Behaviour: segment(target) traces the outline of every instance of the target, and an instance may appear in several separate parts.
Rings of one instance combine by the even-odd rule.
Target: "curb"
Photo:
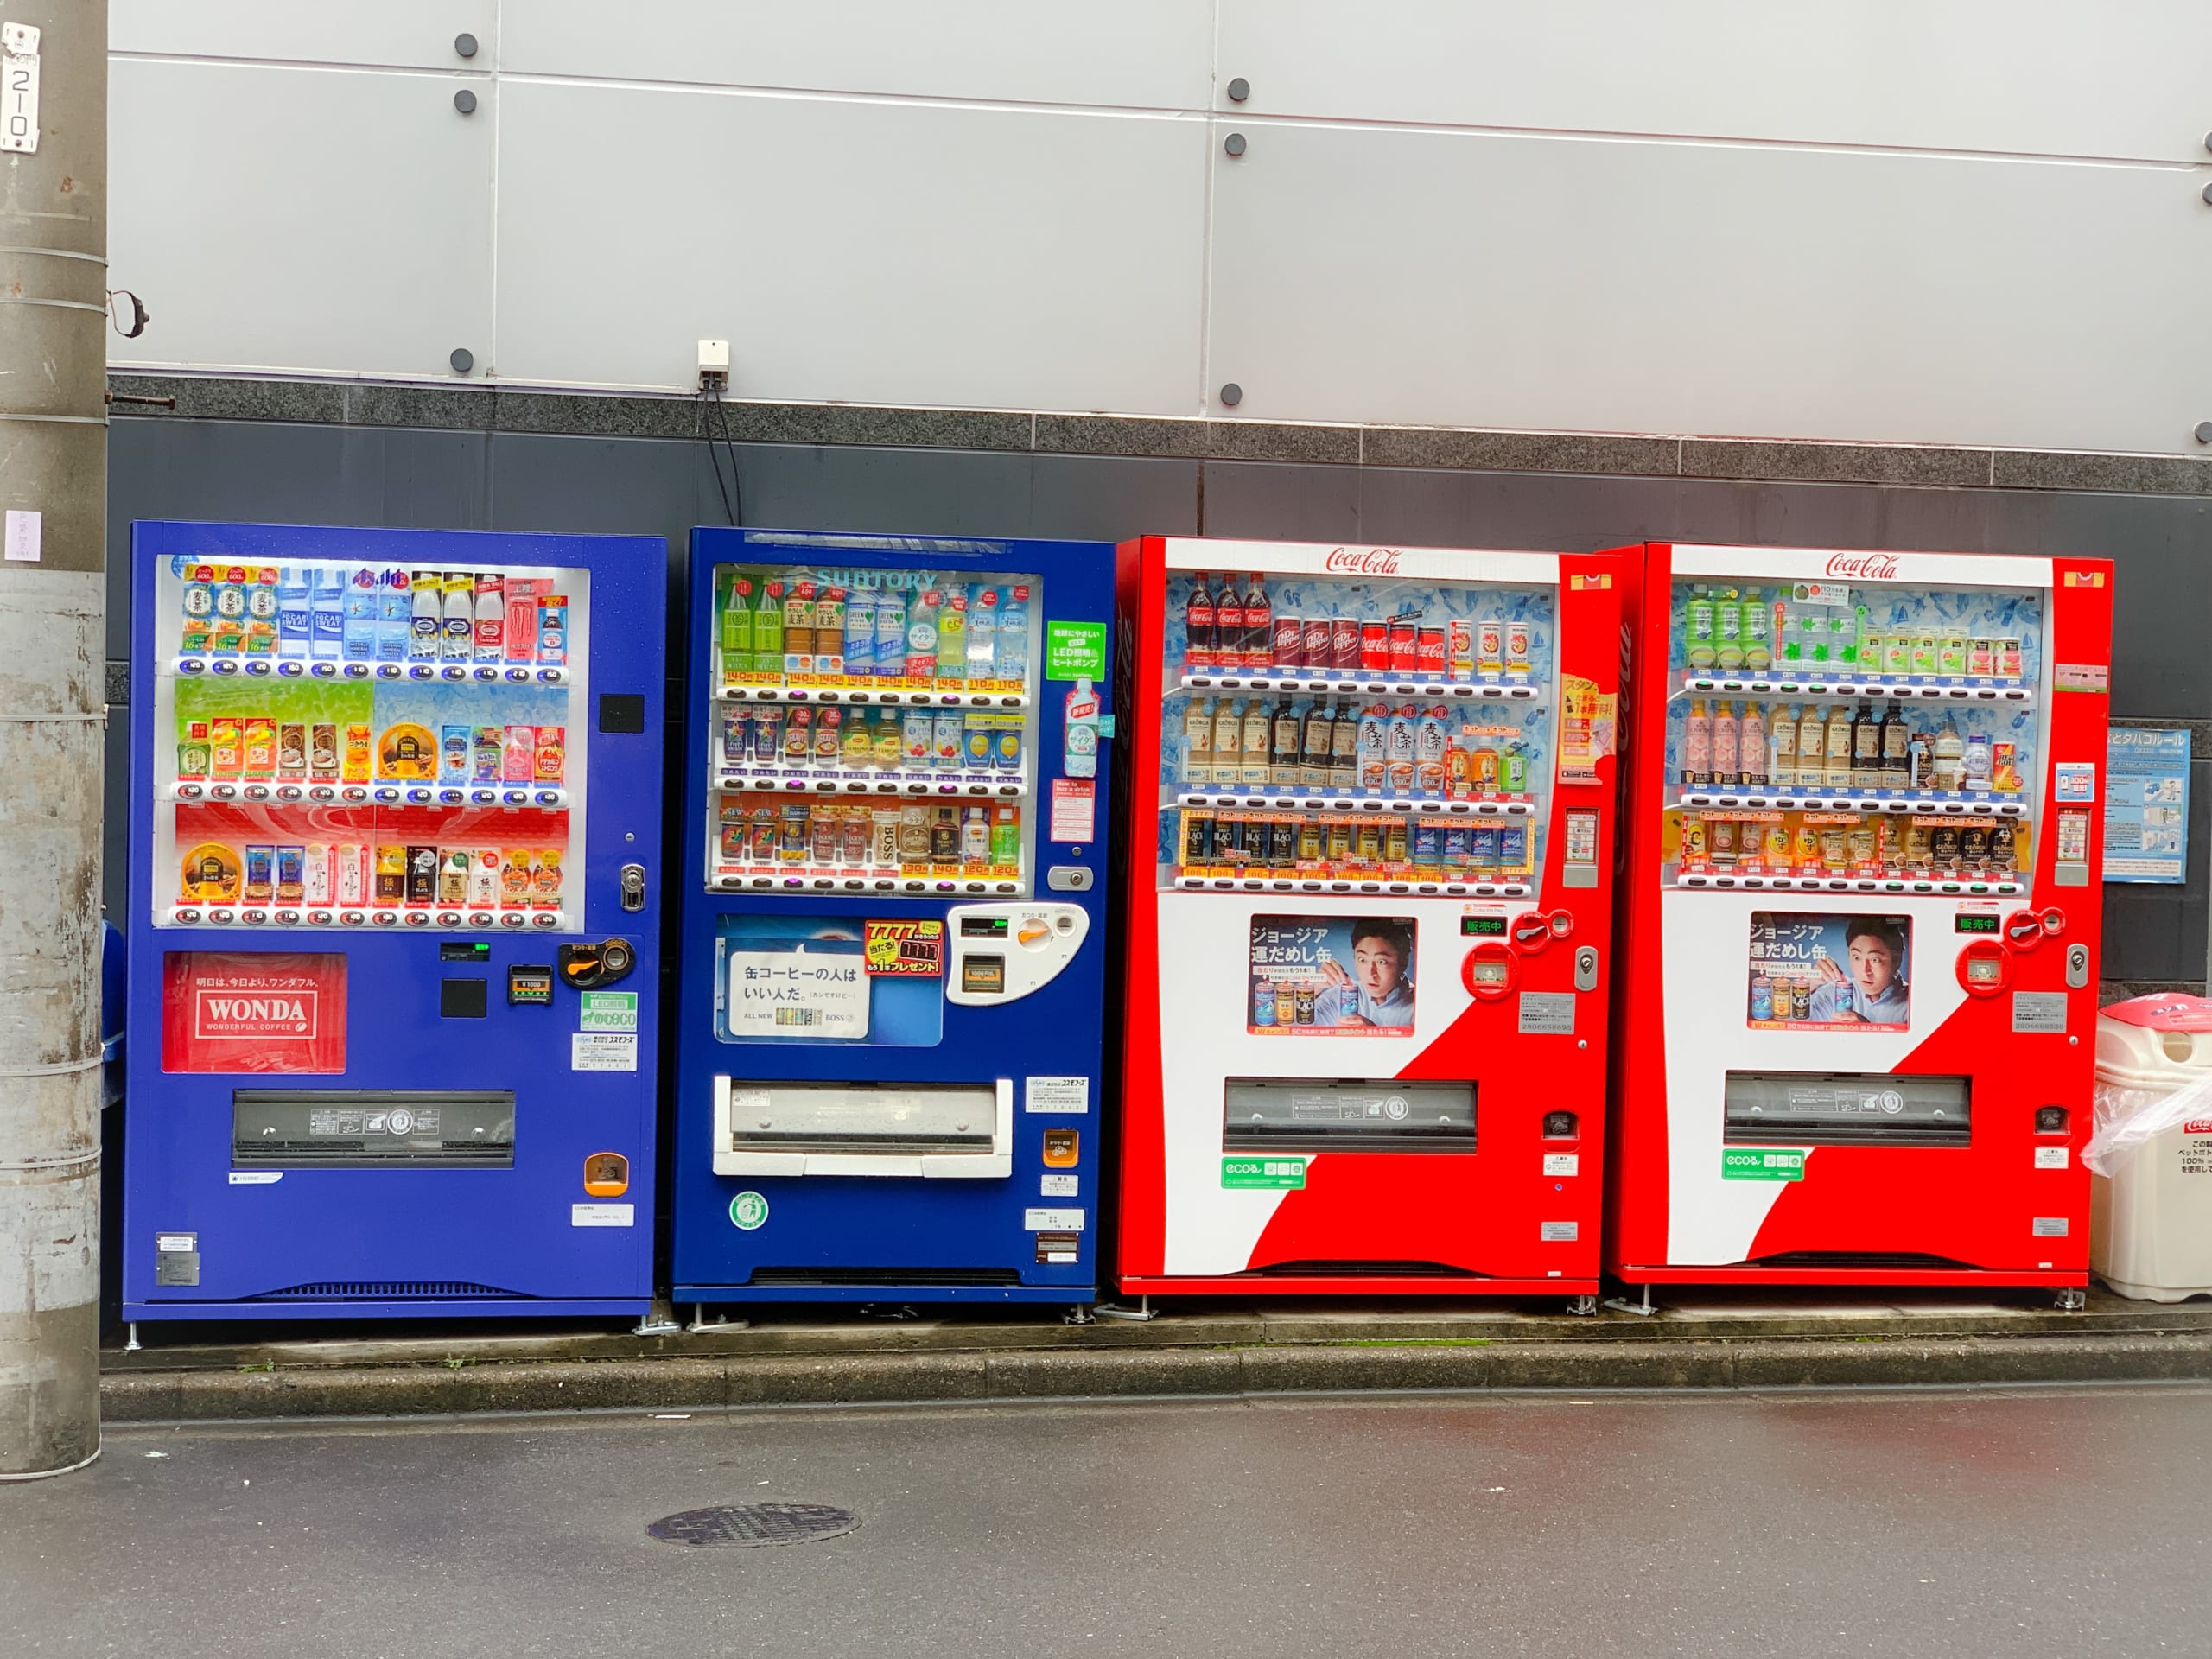
[[[723,1410],[789,1405],[893,1405],[1141,1397],[1222,1398],[1354,1392],[1771,1389],[2212,1380],[2212,1333],[1930,1338],[1646,1340],[1632,1343],[1512,1341],[1423,1345],[1319,1345],[778,1356],[238,1371],[118,1372],[102,1378],[102,1414],[111,1425],[601,1410]]]

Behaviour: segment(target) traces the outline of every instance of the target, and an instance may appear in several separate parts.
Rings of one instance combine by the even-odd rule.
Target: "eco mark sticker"
[[[1722,1172],[1723,1179],[1738,1180],[1802,1181],[1805,1177],[1806,1150],[1802,1148],[1723,1148]]]
[[[1221,1185],[1224,1189],[1301,1190],[1306,1187],[1306,1161],[1301,1158],[1272,1158],[1226,1156],[1222,1160]]]
[[[756,1191],[746,1190],[736,1194],[729,1205],[729,1216],[734,1225],[741,1231],[755,1230],[763,1225],[768,1217],[769,1205],[764,1196]]]
[[[1106,626],[1103,623],[1046,620],[1045,677],[1048,680],[1103,679],[1106,669]]]
[[[585,992],[581,993],[580,1029],[588,1032],[635,1032],[638,1027],[638,994],[634,992]]]

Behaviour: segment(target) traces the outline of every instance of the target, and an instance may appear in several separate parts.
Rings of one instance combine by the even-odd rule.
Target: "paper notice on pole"
[[[1096,818],[1096,784],[1090,779],[1054,779],[1052,791],[1050,838],[1052,842],[1081,844],[1095,839]]]
[[[7,561],[39,562],[42,559],[42,512],[39,511],[10,509],[4,515],[4,556]]]

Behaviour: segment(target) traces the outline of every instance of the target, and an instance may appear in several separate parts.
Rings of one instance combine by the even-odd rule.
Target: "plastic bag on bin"
[[[2142,1144],[2193,1121],[2212,1120],[2212,1069],[2192,1068],[2184,1072],[2177,1064],[2171,1083],[2111,1081],[2101,1073],[2107,1069],[2139,1071],[2139,1067],[2117,1063],[2129,1045],[2107,1045],[2101,1033],[2100,1075],[2094,1091],[2094,1132],[2082,1151],[2082,1163],[2094,1173],[2110,1179]],[[2190,1045],[2211,1040],[2212,1000],[2175,995],[2156,995],[2135,999],[2102,1009],[2103,1020],[2152,1031],[2190,1033]],[[2167,1050],[2169,1059],[2181,1058]]]
[[[2161,1134],[2195,1119],[2212,1119],[2212,1077],[2169,1090],[2099,1083],[2094,1087],[2094,1131],[2082,1152],[2082,1163],[2097,1174],[2111,1177],[2140,1146]]]

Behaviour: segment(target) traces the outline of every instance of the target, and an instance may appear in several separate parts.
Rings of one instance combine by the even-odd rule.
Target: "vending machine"
[[[129,1006],[133,1041],[126,1109],[122,1275],[126,1319],[621,1314],[645,1310],[652,1290],[658,864],[666,556],[661,539],[142,522],[133,527]]]
[[[1087,1305],[1093,1300],[1104,988],[1109,703],[1114,683],[1114,550],[1108,544],[695,530],[691,543],[691,658],[672,1208],[673,1294],[679,1303],[963,1300]]]
[[[1675,1281],[2046,1286],[2075,1306],[2088,1273],[2089,1184],[2078,1154],[2090,1131],[2100,916],[2099,868],[2112,602],[2110,565],[2096,560],[1656,544],[1625,555],[1639,676],[1626,800],[1630,861],[1622,930],[1606,1264],[1630,1285]]]
[[[1117,1282],[1132,1295],[1554,1293],[1591,1312],[1597,1286],[1617,708],[1623,653],[1614,560],[1608,556],[1148,538],[1123,549],[1136,614]]]

